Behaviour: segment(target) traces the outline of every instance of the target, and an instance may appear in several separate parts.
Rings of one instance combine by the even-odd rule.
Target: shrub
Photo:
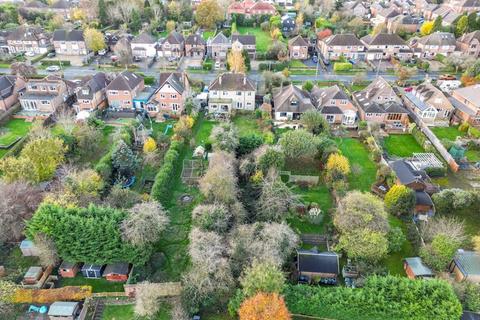
[[[202,63],[202,68],[205,70],[209,71],[213,69],[213,62],[211,61],[206,61]]]
[[[239,143],[236,149],[236,153],[239,155],[244,155],[249,153],[263,144],[263,137],[258,135],[254,133],[253,133],[246,136],[240,137],[239,142]]]
[[[385,196],[385,205],[389,213],[395,215],[399,216],[404,215],[410,215],[413,211],[415,204],[415,195],[413,191],[409,188],[403,185],[394,185],[387,193]]]
[[[155,82],[155,77],[151,76],[146,76],[145,75],[144,80],[145,85],[153,85]]]
[[[323,287],[299,285],[289,285],[285,287],[284,294],[287,305],[291,313],[325,318],[329,318],[341,320],[360,319],[380,320],[387,319],[405,320],[410,319],[426,320],[431,319],[454,320],[459,319],[462,312],[462,308],[451,286],[445,281],[436,279],[428,280],[411,280],[407,278],[390,276],[382,277],[374,276],[367,279],[363,288],[357,288],[353,289],[344,287],[327,288]]]
[[[69,286],[65,287],[52,289],[16,289],[13,299],[15,303],[35,303],[37,304],[52,303],[56,301],[81,301],[87,298],[92,296],[92,286]]]
[[[173,178],[175,166],[178,158],[181,147],[180,143],[176,141],[173,141],[170,146],[164,158],[164,163],[158,172],[156,176],[151,192],[151,196],[156,200],[161,202],[165,207],[170,199],[171,190],[170,185]]]
[[[43,66],[50,66],[54,65],[63,66],[70,66],[71,64],[71,62],[66,60],[45,60],[47,61],[42,61],[41,64]]]
[[[334,64],[334,68],[333,68],[335,72],[344,71],[349,71],[353,69],[353,65],[351,63],[347,62],[335,62]]]

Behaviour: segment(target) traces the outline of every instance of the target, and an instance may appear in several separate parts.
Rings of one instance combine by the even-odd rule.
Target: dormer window
[[[88,89],[82,89],[82,94],[84,95],[88,95],[89,91]]]
[[[292,106],[297,106],[298,105],[298,101],[294,99],[292,99],[290,103],[291,103]]]

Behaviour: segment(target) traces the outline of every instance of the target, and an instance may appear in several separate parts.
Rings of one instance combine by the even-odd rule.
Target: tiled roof
[[[398,46],[402,46],[406,45],[405,41],[398,35],[394,33],[392,34],[384,33],[380,33],[374,36],[370,35],[364,36],[364,37],[360,39],[367,44],[370,45],[383,45]]]
[[[182,78],[183,80],[182,74],[177,72],[162,72],[164,73],[160,73],[159,82],[159,89],[161,88],[167,83],[173,87],[179,94],[183,93],[185,89],[185,83],[184,85]]]
[[[70,42],[68,41],[77,42],[83,42],[84,40],[83,32],[80,30],[69,30],[71,31],[61,29],[59,30],[55,30],[53,36],[53,41],[63,41]]]
[[[288,41],[289,46],[308,46],[308,43],[302,36],[298,35],[297,36],[293,38]]]
[[[418,42],[424,45],[431,45],[442,46],[447,45],[452,46],[456,45],[456,41],[455,37],[452,33],[442,32],[435,32],[431,34],[423,37],[418,40]]]
[[[185,44],[192,45],[204,45],[206,44],[204,39],[199,35],[197,34],[190,34],[185,40]]]
[[[143,32],[133,39],[132,39],[131,43],[138,44],[153,44],[156,42],[152,35],[146,32]]]
[[[351,34],[338,34],[336,35],[332,35],[323,40],[327,45],[332,46],[362,46],[364,45],[355,35]]]
[[[133,90],[136,86],[142,82],[143,78],[129,71],[124,71],[118,75],[107,87],[107,90],[125,90],[129,91]]]
[[[292,84],[280,90],[275,96],[274,94],[273,100],[274,104],[275,112],[293,112],[302,113],[315,108],[311,102],[311,98],[309,93]],[[296,103],[292,103],[293,100]]]
[[[209,89],[211,90],[234,91],[255,91],[255,85],[246,75],[238,73],[225,73],[220,75],[210,84]]]
[[[246,45],[255,45],[256,43],[256,37],[253,35],[243,35],[235,34],[231,36],[232,40],[232,42],[234,42],[238,40],[241,44]]]

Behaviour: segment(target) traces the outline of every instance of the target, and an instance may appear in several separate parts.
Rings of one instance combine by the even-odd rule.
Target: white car
[[[46,71],[51,72],[55,72],[60,70],[60,67],[56,65],[53,65],[48,67],[47,66]]]
[[[106,54],[106,50],[104,49],[98,51],[98,55],[103,56]]]
[[[30,51],[31,52],[27,52],[26,51],[25,56],[31,57],[35,56],[35,53]]]

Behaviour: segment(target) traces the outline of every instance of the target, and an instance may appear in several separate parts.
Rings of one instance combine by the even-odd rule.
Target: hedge
[[[32,59],[31,58],[31,63],[33,64],[45,58],[45,56],[46,58],[49,52],[48,52],[46,53],[45,53]]]
[[[162,167],[160,169],[155,177],[155,180],[151,192],[151,196],[156,200],[161,202],[165,207],[170,199],[171,187],[171,183],[174,177],[175,166],[177,161],[178,160],[182,145],[179,141],[173,141],[170,145],[169,149],[165,155]]]
[[[62,60],[44,60],[46,61],[41,61],[41,65],[44,66],[50,66],[54,65],[63,66],[69,66],[71,65],[70,61]]]
[[[202,67],[203,69],[208,71],[213,69],[213,62],[209,61],[206,61],[202,63]]]
[[[458,320],[462,313],[462,307],[451,286],[445,281],[436,279],[428,280],[412,280],[403,277],[385,276],[387,277],[372,276],[366,280],[364,287],[355,289],[344,287],[331,288],[302,285],[287,285],[284,289],[285,300],[289,310],[293,314],[298,314],[322,318],[328,318],[340,320],[362,319],[377,320],[389,319],[404,320],[410,319],[423,320]]]
[[[335,62],[333,68],[335,72],[340,71],[348,71],[352,70],[353,66],[352,63],[346,62]]]
[[[289,63],[287,62],[275,62],[273,63],[260,63],[259,66],[259,70],[262,71],[266,71],[266,70],[278,72],[283,71],[284,69],[289,67]]]
[[[155,82],[155,77],[151,76],[145,76],[144,79],[144,84],[147,85],[153,85]]]
[[[112,154],[112,150],[111,150],[103,156],[95,166],[94,168],[97,173],[101,176],[104,181],[110,181],[112,173],[113,173]]]

